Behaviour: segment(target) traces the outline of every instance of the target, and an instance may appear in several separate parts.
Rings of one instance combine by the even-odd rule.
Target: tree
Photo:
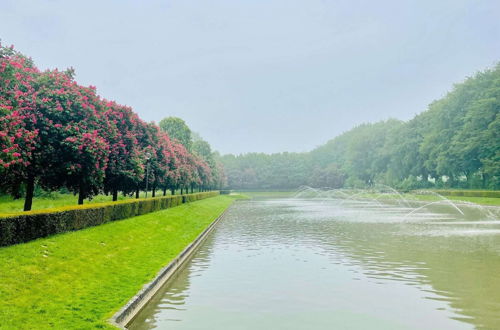
[[[136,191],[138,184],[143,181],[145,175],[143,166],[144,160],[144,156],[138,142],[137,135],[138,127],[140,121],[137,115],[133,112],[131,108],[119,105],[114,102],[107,101],[103,101],[104,105],[105,115],[109,124],[109,129],[106,133],[110,146],[109,158],[106,170],[104,182],[104,192],[112,194],[113,201],[117,200],[119,190],[125,194],[130,194]]]
[[[329,188],[339,188],[343,187],[345,183],[346,176],[340,169],[337,164],[333,163],[325,168],[315,168],[312,173],[310,178],[309,185],[313,187],[322,188],[328,187]]]
[[[177,117],[168,117],[161,120],[159,124],[162,131],[166,132],[170,138],[177,141],[183,145],[186,149],[186,150],[190,151],[192,146],[192,140],[191,131],[184,121]]]
[[[36,107],[36,100],[35,81],[39,71],[30,60],[14,50],[13,47],[8,48],[0,46],[0,174],[2,178],[0,187],[16,197],[20,197],[20,189],[23,184],[27,185],[27,191],[24,208],[26,211],[31,209],[36,173],[32,162],[33,154],[39,140],[39,130],[33,125],[37,122]]]

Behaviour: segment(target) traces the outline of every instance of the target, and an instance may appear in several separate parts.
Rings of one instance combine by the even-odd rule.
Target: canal
[[[420,329],[493,329],[500,327],[500,222],[494,210],[464,205],[431,205],[427,207],[362,200],[312,199],[258,199],[235,203],[182,270],[163,288],[130,325],[131,329]]]

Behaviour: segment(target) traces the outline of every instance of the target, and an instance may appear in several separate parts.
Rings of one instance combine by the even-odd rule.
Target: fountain
[[[480,214],[473,217],[477,219],[485,218],[489,220],[498,220],[500,215],[500,207],[485,206],[465,201],[453,201],[431,190],[418,190],[411,193],[403,194],[391,187],[383,184],[376,184],[372,187],[367,189],[326,188],[315,188],[307,186],[300,187],[295,193],[293,198],[298,199],[311,199],[338,202],[336,205],[340,207],[348,203],[358,203],[357,207],[363,208],[370,207],[387,208],[395,203],[401,208],[407,210],[403,217],[406,221],[410,216],[421,213],[436,213],[436,207],[445,207],[447,213],[454,213],[460,218],[468,218],[467,213],[474,212]],[[438,200],[425,201],[418,197],[427,195]]]

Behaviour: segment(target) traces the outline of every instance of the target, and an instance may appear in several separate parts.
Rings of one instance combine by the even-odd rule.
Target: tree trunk
[[[156,189],[155,186],[152,190],[152,197],[155,197],[156,193]]]
[[[24,211],[28,211],[31,210],[32,206],[32,202],[34,193],[34,176],[30,174],[28,177],[27,183],[27,187],[24,206]]]
[[[486,188],[488,181],[488,179],[487,174],[482,173],[482,187],[483,189]]]
[[[194,191],[194,187],[192,184],[191,189],[191,195]]]
[[[165,187],[163,190],[163,196],[166,196],[166,193],[167,189]]]
[[[175,195],[175,188],[171,188],[171,195]]]
[[[139,199],[140,191],[138,187],[136,190],[135,196],[136,194],[136,199]]]
[[[79,188],[78,201],[78,205],[83,205],[85,191],[84,193],[84,186],[83,182],[80,182]]]
[[[114,189],[112,193],[112,199],[113,201],[117,201],[118,193],[117,189]]]
[[[181,194],[182,196],[183,192],[183,188],[181,187],[180,195]]]

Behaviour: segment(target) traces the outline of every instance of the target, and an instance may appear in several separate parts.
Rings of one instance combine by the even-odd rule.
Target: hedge
[[[435,192],[441,195],[448,196],[454,196],[475,197],[499,198],[500,198],[500,191],[478,190],[453,190],[449,189],[451,190],[432,190]]]
[[[181,204],[195,201],[219,195],[219,191],[210,191],[191,194],[122,201],[65,207],[33,211],[8,215],[4,217],[0,218],[0,246],[6,246],[30,241],[35,239],[49,236],[55,234],[78,230],[88,227],[95,226],[108,222],[128,218],[177,206]]]

